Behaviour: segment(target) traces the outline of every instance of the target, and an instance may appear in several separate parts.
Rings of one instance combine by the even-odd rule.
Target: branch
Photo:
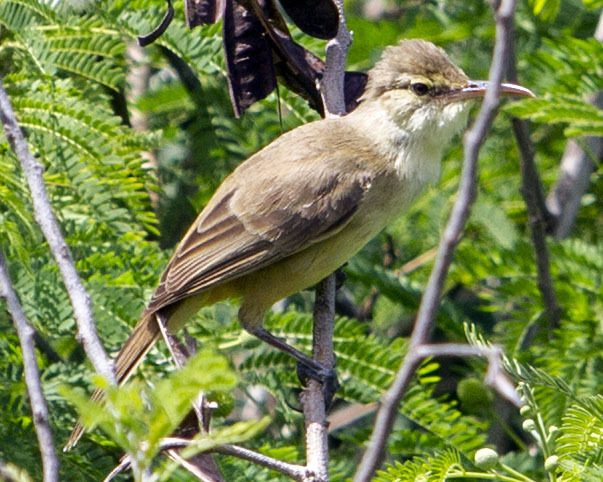
[[[312,475],[312,481],[328,481],[328,424],[326,420],[326,402],[321,383],[315,380],[309,380],[307,388],[300,397],[305,420],[306,438],[306,452],[307,458],[306,467]],[[335,358],[333,350],[336,280],[335,274],[331,274],[319,283],[316,289],[313,326],[313,358],[324,366],[332,368],[334,366]]]
[[[542,194],[541,186],[537,170],[534,161],[534,153],[529,134],[527,123],[523,120],[515,118],[511,120],[520,153],[520,164],[522,179],[521,193],[525,201],[537,268],[537,283],[542,298],[549,323],[549,330],[559,327],[562,310],[558,303],[551,276],[549,254],[546,242],[546,215],[541,204]]]
[[[214,448],[204,453],[219,453],[239,458],[270,469],[285,475],[297,481],[311,480],[312,474],[306,467],[288,463],[236,445],[225,444]],[[197,443],[193,440],[176,437],[168,437],[163,439],[160,444],[160,450],[168,452],[189,447],[191,445]],[[128,469],[131,464],[131,457],[128,455],[121,459],[119,464],[104,481],[107,482],[111,480],[118,474]]]
[[[546,233],[556,221],[548,209],[545,202],[542,187],[537,168],[534,161],[534,149],[529,134],[528,122],[517,118],[512,118],[512,126],[520,153],[520,166],[522,181],[521,192],[526,205],[532,241],[534,248],[537,270],[537,283],[544,305],[549,324],[549,331],[559,327],[562,311],[558,303],[551,276],[548,247],[546,243]],[[514,38],[510,37],[512,56],[511,54],[507,67],[507,77],[513,82],[517,82],[517,74],[515,66],[514,45]]]
[[[20,342],[24,367],[26,385],[33,416],[33,421],[39,444],[43,468],[43,481],[48,482],[58,481],[59,462],[54,449],[54,444],[49,422],[48,409],[44,398],[34,346],[35,331],[23,312],[16,293],[13,288],[3,254],[0,249],[0,297],[5,299],[13,320]]]
[[[384,456],[386,444],[401,400],[421,359],[421,346],[427,342],[433,330],[435,313],[438,307],[443,285],[455,250],[465,226],[476,192],[478,154],[497,109],[500,86],[509,49],[515,5],[515,0],[502,0],[496,12],[496,41],[489,78],[492,85],[487,92],[474,125],[465,137],[464,160],[458,195],[445,230],[427,286],[423,296],[409,345],[409,351],[398,372],[391,387],[383,396],[369,444],[354,478],[355,482],[369,481],[381,463]]]
[[[234,445],[224,445],[212,450],[225,455],[234,456],[244,460],[247,460],[261,466],[271,469],[288,476],[294,480],[312,480],[312,474],[307,467],[288,463],[262,454],[245,448]]]
[[[583,196],[589,187],[591,174],[596,170],[596,166],[591,157],[574,139],[569,139],[562,157],[560,168],[560,175],[546,200],[546,207],[556,220],[553,235],[559,239],[564,239],[569,236],[576,220]],[[599,161],[603,160],[603,137],[588,137],[583,140],[595,159]],[[603,94],[599,94],[590,97],[591,103],[599,108],[603,108]]]
[[[523,403],[515,388],[514,384],[506,374],[504,368],[502,360],[502,351],[501,347],[496,345],[482,347],[465,344],[447,343],[445,344],[425,344],[418,347],[416,351],[416,355],[420,361],[430,357],[482,357],[488,359],[488,368],[485,379],[486,384],[493,388],[519,408]]]
[[[169,457],[199,479],[205,482],[223,482],[224,479],[211,453],[200,453],[186,459],[180,456],[178,449],[169,448],[165,450]],[[178,370],[193,356],[197,353],[197,342],[185,332],[184,337],[185,343],[181,342],[176,335],[171,334],[167,331],[165,317],[160,314],[155,314],[156,320],[163,338],[170,352],[171,357]],[[179,440],[182,434],[195,434],[200,431],[210,433],[210,420],[212,411],[217,408],[217,404],[208,401],[203,391],[192,404],[196,417],[186,418],[174,433]],[[111,472],[116,474],[124,470],[123,462]],[[172,436],[164,440],[172,440]]]
[[[325,69],[320,84],[320,90],[325,110],[326,116],[339,115],[344,115],[346,112],[345,103],[344,86],[345,70],[347,54],[352,41],[352,37],[346,25],[343,0],[335,0],[339,13],[339,25],[336,37],[328,42],[326,49]]]
[[[30,152],[19,126],[7,94],[0,80],[0,117],[4,126],[6,136],[12,148],[20,162],[31,192],[35,219],[44,234],[60,272],[71,302],[78,328],[77,338],[82,344],[97,373],[114,383],[113,366],[106,354],[96,332],[91,307],[91,301],[80,279],[70,252],[61,232],[47,195],[43,177],[43,167],[34,158]]]
[[[306,438],[306,475],[303,479],[320,482],[329,480],[328,473],[328,424],[326,418],[326,403],[322,384],[314,380],[309,380],[307,389],[301,394],[301,402],[305,420]],[[320,86],[326,116],[344,115],[346,111],[345,107],[344,82],[346,59],[352,36],[346,26],[343,0],[335,0],[339,13],[339,25],[336,37],[329,42],[326,49],[325,69]],[[333,344],[336,286],[336,275],[333,273],[319,283],[316,289],[313,330],[313,358],[324,366],[332,368],[335,363]],[[331,391],[328,386],[325,391]]]

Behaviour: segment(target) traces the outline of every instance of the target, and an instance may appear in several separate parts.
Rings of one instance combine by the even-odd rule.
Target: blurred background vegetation
[[[563,311],[559,329],[550,329],[538,288],[525,204],[521,196],[518,152],[510,124],[510,111],[531,119],[536,161],[546,193],[559,176],[559,163],[569,136],[603,135],[602,113],[588,110],[586,97],[603,89],[603,49],[593,37],[601,11],[601,0],[519,0],[515,28],[519,82],[533,90],[544,104],[535,109],[529,103],[502,108],[480,155],[479,195],[447,280],[435,340],[501,343],[508,357],[507,366],[529,405],[521,413],[483,386],[484,364],[481,360],[426,361],[402,404],[380,480],[440,480],[463,469],[497,481],[496,469],[513,480],[603,480],[603,335],[603,218],[601,170],[599,160],[570,238],[548,240],[554,286]],[[137,35],[151,31],[163,14],[164,0],[67,1],[3,0],[0,4],[0,72],[32,151],[43,164],[50,197],[93,303],[97,326],[107,349],[114,352],[129,335],[173,248],[224,177],[243,160],[286,130],[319,117],[304,101],[282,87],[235,120],[226,87],[220,24],[186,30],[182,3],[177,2],[174,22],[156,43],[142,50],[134,44]],[[351,478],[372,427],[372,412],[356,417],[352,409],[378,400],[400,363],[438,242],[457,191],[462,154],[460,138],[445,156],[441,180],[344,268],[348,279],[339,294],[336,348],[341,386],[333,412],[346,414],[345,421],[332,425],[331,479]],[[64,442],[77,416],[60,387],[91,389],[91,369],[77,341],[71,307],[43,237],[34,223],[29,195],[17,160],[0,132],[0,242],[26,314],[37,331],[38,357],[58,448]],[[215,348],[228,357],[239,379],[222,405],[230,407],[213,418],[217,427],[270,415],[272,422],[245,445],[293,463],[304,460],[303,419],[286,404],[295,401],[296,378],[293,361],[240,332],[234,304],[224,303],[202,310],[188,329],[203,346]],[[369,70],[384,47],[404,38],[421,37],[441,45],[472,79],[487,78],[495,36],[491,6],[483,0],[456,2],[434,1],[353,0],[346,3],[347,22],[354,35],[347,70]],[[0,305],[0,463],[11,463],[40,480],[39,454],[24,384],[20,347],[5,305]],[[100,480],[116,465],[122,452],[115,439],[98,430],[87,435],[73,452],[61,455],[61,480]],[[310,347],[312,291],[291,297],[270,315],[266,327],[305,350]],[[280,480],[277,474],[230,457],[216,458],[226,480]],[[152,350],[139,373],[151,381],[174,369],[163,346]],[[501,466],[491,470],[474,466],[473,453],[484,445],[496,448],[506,466],[529,477],[521,479]],[[295,40],[322,57],[325,43],[293,30]],[[194,480],[184,470],[170,471],[170,480]]]

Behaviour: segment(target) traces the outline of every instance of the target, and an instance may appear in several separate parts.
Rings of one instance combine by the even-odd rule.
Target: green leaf
[[[231,390],[236,385],[236,378],[226,359],[208,350],[203,350],[189,360],[185,366],[156,383],[156,388],[150,389],[137,380],[120,387],[109,386],[103,379],[97,380],[97,384],[104,392],[103,402],[98,403],[68,389],[64,389],[66,397],[76,405],[81,416],[81,421],[88,429],[98,426],[115,442],[140,464],[146,467],[158,451],[160,442],[164,438],[172,434],[190,410],[194,399],[203,391],[222,391]],[[243,433],[248,433],[252,424],[227,433],[239,436]],[[258,427],[263,427],[266,422],[262,422]]]
[[[597,9],[603,6],[603,0],[583,0],[584,5],[588,8],[593,9]]]
[[[519,117],[528,118],[534,122],[547,123],[563,122],[569,124],[565,132],[567,136],[578,136],[582,135],[603,136],[603,111],[585,101],[582,97],[576,95],[562,94],[548,94],[544,98],[530,99],[515,103],[506,107],[507,111]]]
[[[559,11],[561,0],[529,0],[529,4],[531,5],[534,15],[539,16],[543,20],[549,22],[555,19]]]
[[[478,198],[477,202],[474,204],[472,212],[472,219],[486,228],[498,244],[507,249],[513,248],[518,239],[518,234],[513,224],[508,217],[504,210],[495,204],[488,201],[482,198]]]

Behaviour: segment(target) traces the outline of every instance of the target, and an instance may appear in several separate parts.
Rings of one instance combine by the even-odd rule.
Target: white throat
[[[392,161],[400,181],[407,185],[417,194],[427,184],[437,181],[441,171],[441,161],[444,149],[450,142],[467,124],[469,106],[467,102],[456,102],[445,105],[443,109],[439,106],[427,104],[413,111],[411,115],[405,112],[397,111],[377,100],[365,106],[358,106],[364,110],[359,117],[363,119],[365,131],[382,155]]]

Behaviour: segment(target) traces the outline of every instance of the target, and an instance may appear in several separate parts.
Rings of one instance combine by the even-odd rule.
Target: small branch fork
[[[115,384],[115,379],[112,364],[103,348],[95,328],[90,299],[77,272],[71,253],[64,239],[49,200],[43,178],[44,167],[35,160],[28,147],[13,110],[9,98],[0,80],[0,117],[4,126],[6,136],[21,165],[31,192],[35,220],[40,227],[47,241],[52,254],[57,264],[72,305],[78,329],[77,338],[82,344],[97,373]]]
[[[409,345],[409,351],[398,372],[391,387],[383,396],[369,444],[354,478],[354,482],[368,482],[382,462],[386,446],[400,402],[424,353],[433,353],[436,345],[427,345],[434,325],[434,317],[438,306],[447,272],[452,261],[454,251],[459,241],[469,215],[470,209],[476,195],[478,154],[497,109],[501,82],[508,57],[515,5],[515,0],[503,0],[495,4],[496,14],[496,41],[490,73],[491,88],[487,92],[474,125],[465,137],[464,160],[458,195],[438,249],[437,256],[419,310]],[[464,350],[473,351],[471,346],[456,352],[449,347],[441,350],[450,356],[453,352],[463,355]],[[518,396],[512,390],[513,400]],[[454,347],[460,349],[462,345]]]

